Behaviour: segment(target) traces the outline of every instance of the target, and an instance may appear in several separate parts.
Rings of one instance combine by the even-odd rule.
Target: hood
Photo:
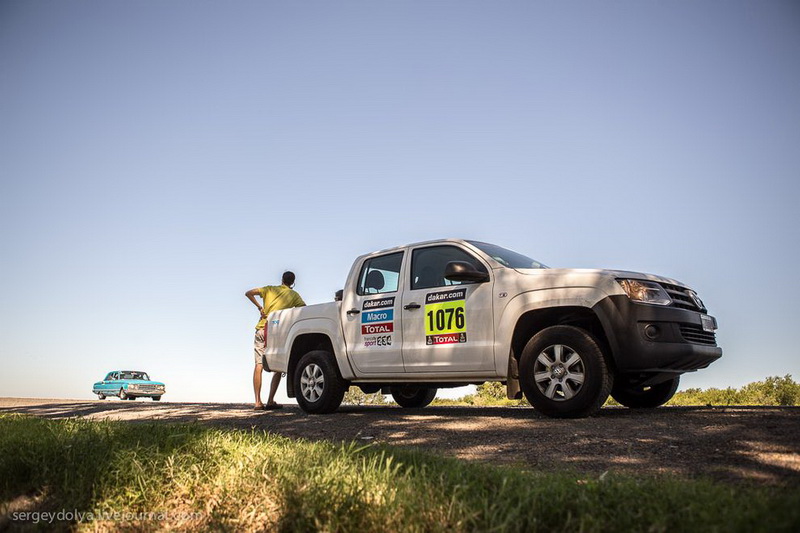
[[[518,273],[529,276],[537,276],[555,281],[563,279],[564,283],[557,283],[557,286],[575,286],[596,285],[599,280],[636,279],[658,282],[674,285],[689,289],[689,287],[683,283],[673,279],[652,274],[629,271],[600,269],[577,269],[560,268],[556,269],[515,269]]]

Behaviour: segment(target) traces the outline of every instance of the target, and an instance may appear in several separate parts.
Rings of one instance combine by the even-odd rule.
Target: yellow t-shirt
[[[297,292],[283,284],[278,286],[266,286],[259,289],[259,293],[262,299],[265,315],[257,324],[256,329],[263,329],[266,323],[266,316],[272,311],[296,307],[305,306],[306,304]]]

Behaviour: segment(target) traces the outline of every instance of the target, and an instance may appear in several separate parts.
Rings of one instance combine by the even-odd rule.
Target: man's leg
[[[258,363],[255,366],[253,377],[253,382],[255,397],[255,407],[258,408],[264,405],[261,400],[261,396],[262,378],[263,368],[262,364]]]
[[[267,405],[271,405],[275,404],[274,397],[278,389],[281,380],[281,376],[282,376],[281,372],[274,372],[271,382],[269,395]]]
[[[255,333],[254,342],[254,357],[255,367],[253,377],[253,382],[255,398],[255,409],[259,409],[263,407],[261,399],[262,376],[263,368],[263,356],[265,352],[265,346],[264,329],[257,329]]]

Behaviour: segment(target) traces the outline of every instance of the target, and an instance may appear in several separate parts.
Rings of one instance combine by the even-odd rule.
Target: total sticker
[[[462,343],[467,342],[467,331],[465,307],[466,289],[462,288],[445,292],[430,293],[426,295],[425,315],[426,327],[426,344],[431,345]]]

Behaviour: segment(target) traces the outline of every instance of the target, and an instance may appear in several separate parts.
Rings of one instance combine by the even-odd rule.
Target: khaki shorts
[[[267,367],[266,362],[264,357],[266,349],[265,339],[264,334],[264,328],[260,329],[257,329],[255,333],[254,344],[254,354],[255,364],[263,364],[266,369]]]

